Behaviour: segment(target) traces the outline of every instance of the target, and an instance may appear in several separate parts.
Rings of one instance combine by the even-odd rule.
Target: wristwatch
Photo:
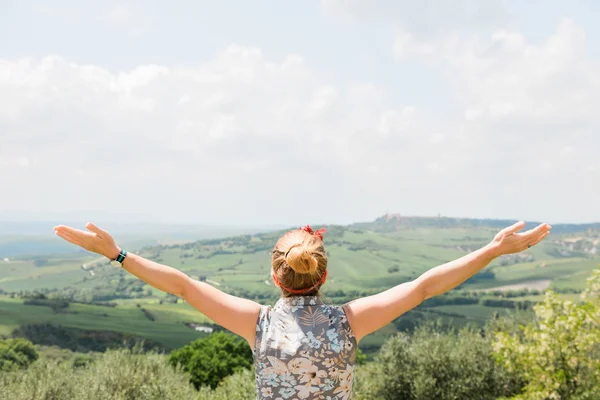
[[[127,253],[124,249],[120,249],[120,251],[118,255],[115,259],[110,260],[110,264],[114,267],[121,267],[122,269],[122,264],[125,259],[127,255]]]

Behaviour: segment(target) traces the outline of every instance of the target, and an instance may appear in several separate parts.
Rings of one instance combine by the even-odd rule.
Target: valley
[[[105,259],[73,247],[71,252],[23,254],[13,257],[0,256],[0,334],[8,338],[27,324],[51,324],[83,331],[113,332],[145,338],[163,349],[176,348],[206,334],[210,329],[194,329],[198,326],[214,327],[204,316],[174,296],[164,294],[123,271],[110,266]],[[484,270],[448,294],[431,299],[360,343],[366,353],[375,352],[386,338],[400,330],[410,330],[424,321],[435,319],[450,327],[459,327],[468,324],[484,325],[491,316],[521,309],[529,310],[547,288],[555,289],[564,296],[576,297],[585,286],[586,278],[599,263],[600,225],[562,225],[554,225],[552,236],[538,246],[520,254],[500,257]],[[326,226],[325,244],[328,256],[330,277],[324,291],[327,301],[339,304],[361,296],[370,295],[415,278],[430,268],[462,256],[486,244],[503,227],[513,221],[447,219],[443,218],[407,218],[387,215],[369,223],[359,223],[346,226]],[[155,261],[169,265],[227,292],[271,305],[278,299],[278,290],[270,281],[270,251],[284,230],[275,231],[175,243],[158,244],[160,239],[127,249]]]

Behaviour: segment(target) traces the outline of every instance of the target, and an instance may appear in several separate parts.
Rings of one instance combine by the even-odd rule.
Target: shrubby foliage
[[[174,366],[181,365],[182,369],[190,375],[190,382],[197,388],[204,386],[209,386],[214,389],[226,377],[242,370],[251,368],[253,364],[252,352],[247,342],[236,336],[223,332],[218,332],[202,339],[198,339],[186,346],[171,353],[168,361]]]
[[[518,330],[516,335],[511,335],[505,331],[496,332],[495,349],[499,359],[509,370],[520,374],[527,383],[523,394],[514,399],[542,400],[549,399],[600,399],[600,269],[597,269],[588,281],[588,288],[583,297],[584,301],[578,304],[571,301],[562,301],[552,290],[546,293],[544,301],[534,306],[536,317],[534,321]]]
[[[12,371],[19,369],[26,368],[38,358],[38,353],[32,343],[23,339],[9,339],[5,340],[0,340],[0,372]]]
[[[522,301],[516,301],[500,299],[483,299],[481,302],[482,305],[488,307],[497,307],[513,309],[515,308],[522,309],[527,309],[531,308],[534,303],[530,301],[526,300]]]
[[[147,297],[149,286],[141,280],[128,277],[123,271],[112,271],[99,275],[94,280],[94,285],[90,287],[85,287],[69,286],[61,288],[40,288],[33,291],[22,290],[14,293],[21,298],[39,300],[57,300],[71,302],[91,304],[106,303],[116,299],[134,299]],[[32,305],[51,305],[40,302],[33,302]],[[83,281],[88,279],[86,276]]]
[[[356,364],[359,365],[365,365],[367,362],[367,356],[362,352],[360,348],[357,348],[356,360]]]
[[[206,387],[197,392],[190,383],[188,375],[179,370],[173,368],[168,364],[166,356],[155,353],[141,353],[139,349],[110,350],[100,355],[97,360],[88,365],[73,370],[72,364],[67,362],[59,363],[48,360],[36,362],[26,370],[0,374],[0,392],[4,398],[15,400],[46,399],[126,400],[166,399],[171,400],[253,400],[255,395],[253,371],[246,371],[227,378],[214,391]]]
[[[113,331],[86,330],[71,327],[67,327],[57,324],[41,323],[43,324],[30,324],[22,325],[15,329],[12,334],[15,337],[25,338],[39,345],[53,346],[57,346],[79,352],[87,352],[92,351],[101,352],[111,348],[132,347],[137,343],[143,343],[144,350],[159,350],[164,351],[165,347],[161,344],[139,336]]]
[[[519,378],[498,365],[493,358],[491,341],[474,328],[465,328],[457,332],[445,332],[439,326],[428,324],[419,328],[411,335],[401,333],[387,341],[381,350],[376,361],[359,371],[356,378],[356,399],[410,399],[419,400],[434,399],[438,400],[453,399],[492,399],[518,393],[521,387]]]

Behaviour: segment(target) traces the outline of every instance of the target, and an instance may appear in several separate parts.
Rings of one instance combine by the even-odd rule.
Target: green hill
[[[330,277],[326,292],[342,297],[339,292],[370,292],[379,291],[417,276],[430,268],[461,256],[484,245],[491,240],[499,228],[511,224],[515,221],[469,220],[442,218],[403,218],[395,216],[387,216],[370,223],[355,224],[348,226],[328,226],[325,242],[329,260]],[[245,292],[249,295],[269,295],[278,292],[269,284],[270,250],[283,231],[263,234],[239,236],[216,240],[204,240],[181,245],[145,247],[141,253],[156,260],[180,268],[195,277],[215,282],[224,290]],[[462,289],[481,289],[532,282],[540,290],[539,281],[551,281],[563,288],[581,289],[584,283],[583,277],[597,265],[598,247],[600,243],[600,225],[581,225],[578,231],[571,225],[556,225],[549,240],[524,253],[499,258],[482,273],[477,275],[463,285]]]
[[[186,322],[206,323],[201,315],[185,305],[171,303],[174,299],[152,288],[121,270],[110,267],[104,259],[91,254],[74,251],[68,254],[27,256],[0,262],[0,290],[12,294],[14,298],[0,297],[0,334],[9,335],[21,324],[47,322],[79,329],[107,330],[139,335],[173,348],[199,335]],[[405,217],[388,214],[374,221],[343,226],[334,225],[326,226],[325,244],[329,258],[330,275],[325,292],[329,301],[337,303],[381,291],[416,277],[430,268],[459,257],[486,244],[498,230],[516,221],[480,220],[437,217]],[[367,350],[377,347],[385,337],[401,329],[409,329],[423,319],[440,318],[451,325],[481,324],[495,312],[505,312],[536,299],[542,289],[553,287],[564,293],[577,292],[585,286],[585,279],[599,263],[600,224],[570,225],[555,224],[551,237],[538,246],[520,254],[502,257],[447,296],[425,304],[361,343]],[[187,242],[179,244],[155,245],[128,249],[156,261],[177,268],[193,277],[214,285],[227,292],[269,303],[275,302],[279,292],[270,281],[270,252],[283,231],[277,231]],[[54,313],[47,307],[24,304],[19,295],[32,291],[79,302],[118,302],[117,306],[106,312],[106,307],[84,304],[71,305],[72,314]],[[151,321],[131,302],[148,304],[144,307],[157,316]],[[504,303],[485,303],[484,299],[506,299]],[[109,317],[98,318],[97,313],[106,313]]]

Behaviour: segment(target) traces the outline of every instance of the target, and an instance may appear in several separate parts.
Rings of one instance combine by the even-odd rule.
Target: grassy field
[[[433,311],[439,311],[445,313],[449,313],[462,315],[465,319],[477,321],[482,323],[489,319],[494,313],[498,313],[500,315],[505,315],[509,312],[509,309],[497,307],[485,307],[478,304],[474,304],[472,305],[445,305],[432,308]]]
[[[414,278],[431,268],[462,256],[484,245],[492,239],[499,228],[486,226],[412,226],[394,225],[378,220],[373,223],[347,226],[330,226],[324,239],[329,259],[329,275],[325,293],[343,292],[351,297],[381,291]],[[132,293],[143,298],[111,300],[120,304],[114,308],[72,303],[64,312],[55,313],[47,307],[23,305],[22,300],[0,296],[0,334],[8,335],[20,324],[50,322],[80,329],[109,330],[141,335],[171,347],[178,347],[202,335],[185,326],[184,322],[208,322],[201,314],[186,304],[157,303],[165,294],[144,284]],[[270,283],[270,252],[282,231],[179,244],[128,249],[150,259],[179,269],[197,279],[203,279],[222,290],[252,297],[276,297],[279,290]],[[461,290],[487,290],[510,285],[532,285],[547,282],[551,287],[563,290],[582,290],[589,273],[600,264],[597,246],[600,242],[598,230],[577,231],[576,227],[570,226],[564,233],[553,234],[550,239],[524,253],[499,258],[484,270],[461,286]],[[6,292],[69,288],[92,295],[102,288],[104,293],[115,294],[122,287],[137,283],[137,279],[92,254],[79,251],[73,246],[73,252],[66,254],[38,254],[3,261],[0,257],[0,289]],[[422,313],[431,319],[441,318],[459,327],[470,322],[481,324],[495,312],[505,313],[507,309],[498,309],[477,304],[438,306]],[[365,346],[376,346],[398,330],[391,325],[364,340]],[[151,322],[138,307],[138,303],[157,317]],[[540,300],[538,294],[510,300]]]
[[[115,308],[82,304],[72,304],[66,309],[56,313],[49,308],[44,306],[24,305],[22,300],[12,299],[6,296],[0,296],[0,335],[9,336],[13,330],[22,324],[36,324],[49,323],[87,330],[104,330],[139,335],[160,343],[170,348],[177,348],[206,335],[186,326],[185,323],[193,322],[200,324],[210,322],[207,318],[187,304],[164,304],[160,305],[155,302],[141,302],[144,308],[150,311],[155,317],[154,321],[149,320],[140,309],[133,302],[123,303]]]

